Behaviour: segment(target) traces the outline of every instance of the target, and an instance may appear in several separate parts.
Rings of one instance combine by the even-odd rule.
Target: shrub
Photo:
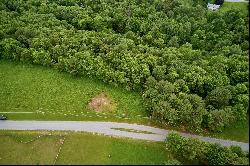
[[[191,161],[200,160],[204,159],[205,156],[204,156],[206,148],[206,143],[204,142],[202,142],[197,139],[193,139],[191,140],[187,138],[185,138],[176,133],[171,133],[167,136],[166,141],[167,149],[178,159],[182,161]],[[198,147],[200,148],[197,148]]]
[[[143,96],[148,108],[152,113],[153,117],[159,119],[164,122],[165,120],[169,124],[174,126],[181,125],[187,125],[190,130],[198,131],[201,127],[202,119],[203,115],[206,113],[204,101],[198,95],[192,94],[187,94],[182,92],[178,92],[178,90],[175,85],[167,81],[156,81],[153,77],[149,77],[146,83],[146,88]]]
[[[191,138],[186,138],[176,133],[171,133],[167,136],[166,141],[166,146],[169,151],[178,159],[185,162],[190,161],[188,162],[193,162],[206,163],[209,165],[245,165],[243,164],[249,165],[248,161],[249,159],[246,155],[246,153],[242,151],[240,147],[235,146],[229,147],[222,147],[221,145],[204,142],[197,139]]]
[[[230,123],[235,121],[232,110],[230,107],[226,107],[226,108],[218,110],[218,109],[213,110],[209,112],[207,116],[209,117],[207,119],[208,127],[211,131],[217,131],[221,132],[224,128],[224,127],[229,126]]]
[[[208,95],[206,99],[207,103],[212,105],[216,108],[221,108],[221,107],[229,105],[229,102],[232,98],[230,90],[227,89],[223,87],[217,87],[217,88],[211,91]]]

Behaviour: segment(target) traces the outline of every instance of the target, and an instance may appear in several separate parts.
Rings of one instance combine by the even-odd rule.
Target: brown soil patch
[[[111,111],[115,109],[116,105],[113,101],[108,98],[108,96],[102,93],[102,94],[99,95],[95,97],[88,103],[88,107],[91,109],[95,110],[97,112],[107,111]]]

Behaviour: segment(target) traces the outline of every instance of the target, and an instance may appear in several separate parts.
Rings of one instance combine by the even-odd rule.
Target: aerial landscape
[[[0,165],[151,165],[249,165],[249,0],[243,0],[0,0]]]

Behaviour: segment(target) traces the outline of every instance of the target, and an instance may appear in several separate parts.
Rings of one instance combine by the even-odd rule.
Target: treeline
[[[183,163],[189,163],[188,166],[191,163],[195,163],[199,165],[249,165],[249,152],[245,152],[238,146],[236,146],[224,147],[219,144],[215,144],[201,141],[197,139],[191,138],[186,138],[176,133],[170,133],[166,140],[166,149],[172,154],[175,159],[166,162],[167,165],[180,165]]]
[[[87,75],[115,85],[123,86],[131,90],[141,91],[148,110],[153,117],[174,126],[185,126],[190,130],[200,131],[203,127],[213,131],[222,131],[224,127],[239,122],[243,122],[247,119],[249,85],[248,80],[249,69],[248,56],[249,42],[248,27],[249,17],[236,10],[231,10],[224,14],[207,10],[205,1],[199,0],[194,1],[180,0],[91,0],[1,0],[0,5],[0,58],[9,59],[55,67],[63,71],[78,75]]]

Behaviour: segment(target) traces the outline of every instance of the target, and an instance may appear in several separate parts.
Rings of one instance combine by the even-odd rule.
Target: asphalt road
[[[243,2],[248,3],[250,1],[242,0],[225,0],[225,2]]]
[[[100,133],[106,135],[114,136],[119,137],[123,137],[137,139],[155,141],[164,141],[169,133],[172,131],[152,127],[148,126],[133,124],[124,123],[108,122],[84,121],[22,121],[2,120],[0,123],[0,129],[7,130],[52,130],[75,131],[80,131],[96,133]],[[219,139],[214,138],[188,134],[184,133],[178,133],[186,137],[190,137],[197,138],[204,141],[214,143],[218,143],[224,146],[238,145],[245,151],[249,151],[249,143],[245,143],[227,140]],[[114,128],[131,129],[144,132],[142,131],[150,132],[150,134],[126,131],[121,131]]]

